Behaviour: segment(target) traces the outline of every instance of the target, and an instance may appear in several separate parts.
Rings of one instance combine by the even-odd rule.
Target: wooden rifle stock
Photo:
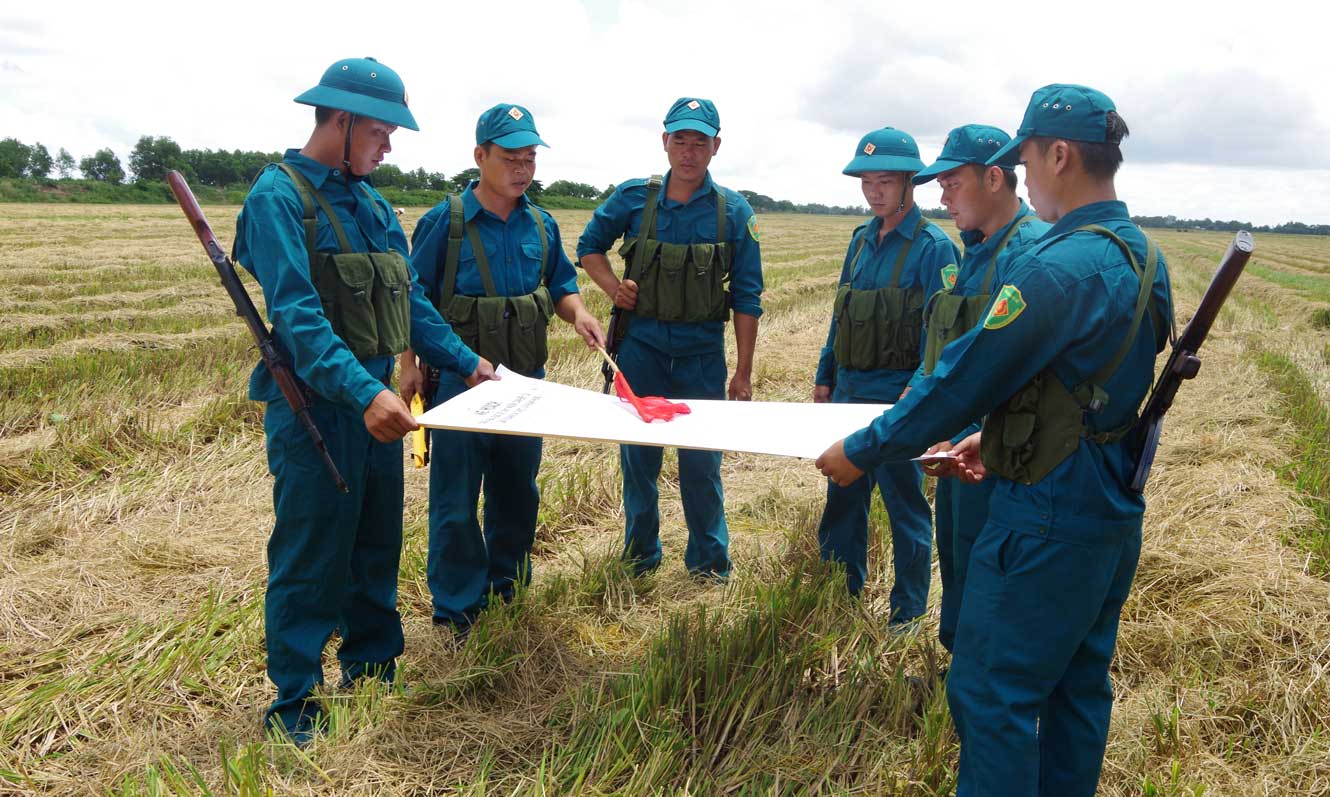
[[[167,176],[168,185],[212,262],[240,317],[244,320],[257,344],[262,360],[274,378],[285,398],[303,425],[319,453],[327,470],[341,492],[348,493],[349,489],[328,452],[327,446],[309,411],[309,403],[296,378],[241,282],[231,261],[219,245],[191,190],[181,174],[173,170]]]
[[[1194,378],[1199,371],[1201,363],[1197,353],[1254,250],[1254,239],[1249,231],[1239,231],[1228,248],[1195,313],[1176,342],[1143,410],[1135,432],[1138,446],[1137,465],[1130,487],[1135,492],[1143,492],[1154,460],[1162,428],[1162,419],[1170,408],[1182,381]]]

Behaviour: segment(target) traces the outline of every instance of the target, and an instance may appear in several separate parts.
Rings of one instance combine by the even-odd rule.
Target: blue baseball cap
[[[885,127],[867,134],[860,139],[855,156],[843,170],[843,174],[856,176],[866,172],[887,171],[920,172],[924,167],[917,145],[913,137],[903,131],[890,127]]]
[[[485,111],[479,118],[476,129],[476,145],[482,145],[491,142],[506,149],[518,149],[535,145],[548,146],[538,135],[532,114],[525,108],[516,104],[501,103]]]
[[[1051,84],[1038,89],[1033,93],[1015,137],[987,161],[988,165],[1014,167],[1019,161],[1019,146],[1029,138],[1038,136],[1095,143],[1107,142],[1107,113],[1116,110],[1114,103],[1108,96],[1092,88],[1071,84]]]
[[[402,81],[396,72],[370,57],[339,60],[326,69],[319,84],[296,97],[294,102],[319,107],[325,107],[375,119],[418,132],[418,126],[408,106],[407,94]]]
[[[683,97],[676,100],[669,110],[663,122],[666,133],[673,133],[682,130],[693,130],[714,138],[720,130],[719,116],[714,104],[710,100],[699,98]]]
[[[912,182],[917,186],[934,179],[941,174],[966,164],[976,164],[984,167],[993,155],[1010,141],[1010,136],[1000,129],[992,126],[976,124],[969,124],[950,130],[938,159],[913,177]]]

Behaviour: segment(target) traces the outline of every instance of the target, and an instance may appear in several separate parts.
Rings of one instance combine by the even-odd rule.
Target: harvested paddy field
[[[957,746],[940,693],[915,715],[905,677],[935,669],[946,656],[935,641],[937,578],[929,624],[914,638],[889,635],[885,618],[891,576],[885,513],[875,504],[869,580],[862,603],[852,602],[818,560],[815,533],[825,483],[809,462],[727,453],[724,474],[735,574],[725,587],[688,580],[681,562],[685,536],[673,455],[667,455],[661,486],[665,563],[657,575],[632,580],[616,562],[622,531],[617,451],[609,445],[547,441],[533,584],[511,604],[486,614],[462,650],[432,628],[425,572],[427,474],[407,468],[406,542],[399,585],[407,648],[399,669],[410,690],[327,691],[331,732],[304,751],[265,740],[258,721],[273,692],[264,675],[262,603],[272,490],[263,455],[262,408],[244,398],[255,351],[186,223],[174,207],[17,205],[0,205],[0,656],[0,794],[948,794],[954,786]],[[1102,795],[1330,795],[1330,239],[1267,234],[1203,350],[1201,376],[1184,387],[1169,419],[1148,494],[1144,550],[1132,597],[1125,608],[1113,677],[1117,698],[1101,790]],[[758,400],[807,400],[853,218],[774,215],[762,218],[766,292],[753,383]],[[1190,316],[1229,238],[1221,234],[1151,231],[1168,256],[1181,323]],[[598,388],[598,362],[562,323],[554,328],[549,379]],[[230,242],[236,207],[205,208],[225,246]],[[570,251],[589,212],[555,211]],[[587,283],[588,306],[603,318],[609,304]],[[425,209],[407,209],[407,231]]]

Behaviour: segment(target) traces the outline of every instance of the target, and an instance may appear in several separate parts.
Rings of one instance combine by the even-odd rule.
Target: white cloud
[[[312,123],[311,111],[290,99],[316,82],[324,66],[343,56],[373,55],[404,76],[422,132],[396,134],[393,163],[452,173],[469,166],[476,116],[495,101],[516,101],[530,107],[551,150],[541,150],[539,177],[604,185],[666,168],[659,144],[660,119],[676,96],[706,95],[719,105],[724,143],[712,171],[725,184],[795,201],[859,204],[858,183],[839,174],[860,134],[889,123],[915,134],[928,161],[949,128],[972,120],[1015,128],[1032,88],[1051,82],[1087,82],[1113,95],[1132,129],[1121,193],[1136,212],[1278,221],[1330,222],[1330,208],[1293,184],[1317,184],[1292,168],[1330,164],[1330,104],[1321,88],[1320,25],[1291,23],[1307,13],[1285,1],[1263,2],[1259,16],[1246,5],[1131,2],[1111,6],[1054,6],[1017,12],[992,3],[917,5],[858,2],[796,2],[511,0],[505,4],[401,3],[382,8],[338,0],[297,15],[271,3],[243,0],[220,7],[155,0],[126,6],[52,0],[8,12],[0,27],[0,134],[68,149],[78,158],[110,145],[124,160],[140,135],[169,135],[184,147],[273,150],[302,144]],[[923,204],[937,204],[936,191],[928,186],[918,195]]]

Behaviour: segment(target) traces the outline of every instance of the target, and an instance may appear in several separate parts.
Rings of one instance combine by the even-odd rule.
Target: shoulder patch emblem
[[[984,329],[994,330],[1005,327],[1017,318],[1025,308],[1026,304],[1020,291],[1016,286],[1007,284],[1001,288],[983,324]]]
[[[958,267],[954,264],[949,264],[941,269],[941,276],[944,287],[948,290],[954,289],[958,279]]]
[[[748,232],[754,241],[760,242],[761,238],[761,235],[756,214],[749,216],[747,227]]]

